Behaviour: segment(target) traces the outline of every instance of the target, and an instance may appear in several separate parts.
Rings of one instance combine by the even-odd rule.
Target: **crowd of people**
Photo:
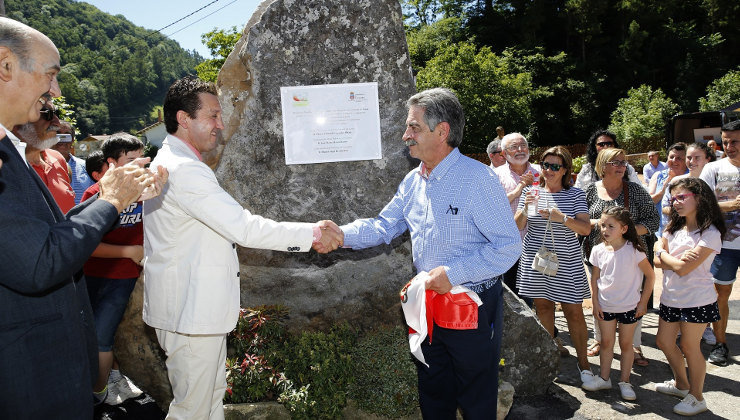
[[[663,270],[663,289],[658,310],[660,319],[657,343],[669,361],[674,377],[655,387],[658,392],[682,397],[673,410],[681,415],[694,415],[707,409],[702,393],[706,364],[699,347],[702,340],[713,346],[709,356],[709,362],[722,366],[727,365],[729,354],[725,334],[729,310],[728,301],[738,266],[740,184],[740,121],[731,121],[721,127],[723,151],[719,153],[711,145],[701,142],[687,145],[678,141],[667,149],[667,164],[660,161],[658,151],[648,152],[649,163],[643,167],[644,184],[640,182],[635,169],[629,163],[614,134],[606,130],[596,131],[588,141],[585,164],[575,180],[571,179],[572,159],[568,149],[559,145],[545,150],[539,158],[539,165],[531,164],[526,140],[520,133],[512,133],[490,142],[487,151],[491,164],[510,200],[514,217],[523,239],[523,253],[515,268],[506,273],[506,285],[533,308],[545,329],[555,338],[554,314],[555,304],[561,304],[576,356],[583,389],[594,391],[613,388],[609,375],[618,324],[621,355],[620,395],[626,400],[637,399],[630,381],[631,365],[648,366],[649,362],[642,353],[641,318],[651,309],[656,267]],[[584,299],[592,299],[594,322],[594,340],[587,349],[588,333],[582,306]],[[543,251],[557,254],[556,271],[542,268]],[[596,375],[591,371],[587,357],[599,355],[601,370]],[[688,364],[688,377],[683,361]]]
[[[630,380],[632,360],[642,360],[640,318],[650,309],[654,277],[652,265],[664,269],[658,344],[670,362],[674,378],[656,386],[656,391],[684,398],[673,409],[688,416],[708,409],[702,395],[705,364],[698,345],[710,322],[717,340],[709,361],[725,365],[728,355],[725,335],[729,298],[740,258],[740,229],[735,215],[740,206],[740,120],[722,126],[723,159],[711,163],[712,153],[702,144],[671,146],[666,170],[655,163],[648,187],[641,185],[613,133],[598,130],[588,142],[588,161],[572,186],[572,156],[564,146],[549,147],[533,165],[525,136],[500,130],[489,148],[491,169],[459,153],[466,120],[456,94],[445,88],[429,89],[409,97],[402,145],[421,163],[402,178],[396,193],[378,215],[339,226],[327,219],[316,223],[276,222],[251,213],[225,191],[201,156],[215,148],[223,123],[215,85],[190,76],[174,81],[164,100],[164,121],[168,135],[149,169],[141,141],[125,133],[114,134],[83,162],[72,154],[73,128],[58,119],[51,98],[59,96],[60,53],[46,35],[17,21],[0,16],[0,263],[0,418],[91,419],[94,404],[117,404],[142,392],[118,371],[112,341],[137,278],[144,272],[144,322],[153,327],[164,354],[173,396],[167,418],[224,419],[226,336],[236,325],[241,300],[237,246],[292,252],[330,252],[340,247],[360,249],[387,243],[409,231],[417,284],[435,310],[425,315],[435,338],[419,342],[417,368],[420,407],[424,418],[453,419],[459,407],[468,419],[486,419],[496,411],[503,318],[504,283],[532,305],[547,332],[555,338],[555,303],[562,305],[578,358],[577,367],[586,391],[612,388],[609,373],[617,327],[622,354],[619,387],[623,399],[636,399]],[[598,329],[590,350],[582,301],[592,298]],[[601,371],[594,375],[588,362],[589,353],[600,353]],[[44,383],[44,403],[34,404],[39,383]]]

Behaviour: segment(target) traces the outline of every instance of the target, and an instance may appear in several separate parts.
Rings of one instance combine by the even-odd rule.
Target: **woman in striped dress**
[[[523,250],[517,278],[520,294],[533,299],[537,315],[543,325],[552,336],[554,332],[555,302],[561,303],[568,325],[569,332],[578,357],[578,367],[582,382],[593,379],[586,353],[588,333],[582,307],[583,299],[591,297],[576,234],[587,235],[590,231],[589,214],[584,192],[578,188],[570,187],[572,162],[570,154],[564,147],[558,146],[547,149],[540,160],[544,185],[539,198],[538,215],[528,217],[528,207],[534,205],[531,188],[525,190],[526,194],[515,214],[515,221],[520,229],[527,228],[523,243]],[[535,254],[543,244],[558,255],[559,265],[556,275],[547,276],[531,268]],[[547,227],[549,219],[553,237]]]

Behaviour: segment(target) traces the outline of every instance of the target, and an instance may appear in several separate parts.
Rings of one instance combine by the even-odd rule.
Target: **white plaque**
[[[281,98],[283,129],[286,164],[305,164],[344,161],[382,159],[377,82],[369,83],[338,84],[307,86],[281,87]]]

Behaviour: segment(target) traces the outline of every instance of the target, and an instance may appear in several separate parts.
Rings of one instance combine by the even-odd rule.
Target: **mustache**
[[[418,144],[415,140],[411,139],[407,140],[405,140],[404,143],[407,147],[410,146],[416,145]]]

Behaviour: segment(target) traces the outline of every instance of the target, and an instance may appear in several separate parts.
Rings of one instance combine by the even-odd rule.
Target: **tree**
[[[462,20],[458,17],[449,17],[407,32],[407,40],[412,66],[416,69],[420,69],[424,67],[428,61],[432,59],[440,49],[455,43],[467,40],[467,37]]]
[[[531,105],[533,100],[543,94],[540,90],[533,87],[530,74],[526,72],[517,72],[504,60],[494,54],[487,46],[477,51],[475,46],[467,42],[461,42],[441,49],[417,75],[417,90],[441,86],[449,88],[456,92],[466,114],[465,140],[461,146],[463,153],[484,152],[488,144],[496,135],[495,127],[502,124],[509,131],[529,132],[532,118]]]
[[[241,32],[237,32],[237,27],[233,26],[229,29],[214,29],[206,34],[201,35],[202,42],[209,48],[211,54],[214,58],[206,60],[197,65],[195,69],[199,78],[206,81],[215,82],[217,78],[218,73],[241,36]]]
[[[654,89],[646,84],[628,91],[627,97],[619,100],[617,107],[611,115],[611,124],[609,129],[616,134],[622,147],[629,153],[635,153],[658,149],[665,147],[664,139],[668,120],[677,112],[678,106],[659,89]]]
[[[739,101],[740,101],[740,67],[736,70],[732,70],[723,76],[713,81],[706,89],[707,93],[705,97],[699,99],[699,110],[703,112],[708,111],[715,111],[720,110]]]

